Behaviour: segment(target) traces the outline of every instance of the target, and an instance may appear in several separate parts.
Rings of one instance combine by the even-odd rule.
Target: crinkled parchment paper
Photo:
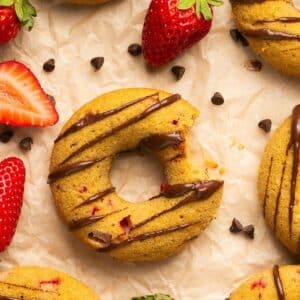
[[[250,72],[244,66],[246,60],[256,57],[253,53],[232,41],[228,32],[234,26],[229,3],[215,10],[214,24],[210,34],[199,44],[167,66],[154,73],[146,70],[142,57],[134,58],[127,54],[127,48],[130,43],[139,42],[144,16],[150,0],[117,0],[100,7],[74,7],[47,0],[34,2],[40,12],[32,33],[24,32],[11,44],[0,49],[0,60],[16,59],[27,64],[38,77],[48,93],[55,96],[60,117],[60,123],[52,128],[34,129],[16,129],[13,141],[1,147],[0,159],[15,154],[24,160],[27,170],[26,190],[21,218],[11,247],[4,253],[0,254],[0,270],[21,264],[50,266],[69,273],[85,282],[95,289],[104,300],[126,300],[133,296],[159,291],[173,295],[178,300],[215,300],[224,299],[236,285],[252,273],[277,264],[292,262],[292,258],[276,240],[265,224],[257,201],[256,186],[257,170],[263,149],[269,137],[256,126],[262,118],[272,118],[274,130],[291,112],[292,107],[299,101],[300,89],[299,82],[277,73],[265,64],[261,72]],[[222,205],[217,218],[202,235],[177,256],[162,262],[147,264],[127,264],[112,260],[105,255],[94,253],[75,239],[58,218],[52,200],[49,187],[46,182],[50,155],[54,139],[65,121],[83,104],[99,94],[120,88],[133,86],[162,88],[171,92],[179,92],[202,112],[193,130],[192,146],[195,159],[200,161],[205,157],[211,158],[227,170],[224,175],[225,189]],[[155,193],[161,180],[159,168],[142,158],[123,157],[115,166],[112,177],[120,193],[130,199],[145,198]],[[245,224],[253,223],[256,228],[256,238],[252,241],[240,236],[230,234],[228,230],[233,217],[237,217]],[[18,140],[29,135],[34,138],[34,147],[29,153],[22,153],[18,147]],[[174,64],[186,66],[186,73],[181,81],[175,83],[169,68]],[[102,70],[95,73],[88,62],[93,56],[105,56],[105,63]],[[56,70],[48,75],[42,71],[42,64],[51,57],[56,58]],[[221,92],[227,100],[223,106],[213,106],[209,100],[215,91]]]

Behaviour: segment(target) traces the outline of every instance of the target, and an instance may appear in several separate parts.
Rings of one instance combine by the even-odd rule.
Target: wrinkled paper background
[[[13,141],[1,147],[0,160],[13,154],[21,157],[26,164],[27,176],[23,210],[15,237],[11,246],[6,252],[0,254],[0,270],[19,265],[36,265],[49,266],[69,273],[85,282],[97,291],[103,300],[126,300],[135,295],[140,295],[159,291],[173,295],[176,300],[220,300],[229,295],[230,291],[249,275],[264,268],[283,263],[292,263],[292,258],[276,240],[265,224],[257,201],[256,186],[257,169],[263,149],[269,137],[256,126],[262,118],[271,118],[275,128],[290,114],[293,107],[299,100],[299,82],[277,73],[265,64],[261,72],[250,72],[244,66],[246,61],[255,57],[254,53],[233,42],[229,35],[229,29],[234,27],[229,3],[215,10],[214,24],[210,34],[199,44],[188,51],[169,65],[151,74],[145,67],[142,57],[134,58],[127,54],[128,44],[139,42],[144,16],[150,0],[116,0],[100,7],[74,7],[54,1],[33,1],[39,12],[33,32],[24,32],[11,44],[0,49],[0,60],[15,59],[27,64],[38,77],[47,92],[55,96],[60,117],[60,123],[52,128],[35,129],[21,128],[15,130]],[[210,157],[226,168],[224,198],[217,218],[201,236],[178,255],[165,261],[151,264],[127,264],[112,260],[107,256],[95,253],[76,240],[58,218],[52,200],[49,187],[46,182],[50,154],[54,139],[65,121],[83,104],[97,95],[119,88],[132,86],[162,88],[171,92],[178,92],[200,109],[201,115],[193,129],[192,149],[196,160],[201,161],[205,157]],[[144,199],[156,193],[162,178],[158,167],[142,157],[123,157],[115,165],[112,177],[120,193],[128,199]],[[254,223],[256,228],[256,239],[252,241],[241,236],[230,234],[228,230],[233,217],[237,217],[245,224]],[[22,153],[18,147],[18,141],[25,136],[33,136],[34,144],[31,153]],[[175,64],[186,66],[186,73],[181,81],[175,82],[169,68]],[[95,73],[88,62],[95,56],[105,56],[105,63],[101,71]],[[210,98],[215,91],[221,92],[226,100],[225,105],[219,107],[211,105]],[[56,58],[56,70],[48,75],[42,71],[42,64],[51,57]]]

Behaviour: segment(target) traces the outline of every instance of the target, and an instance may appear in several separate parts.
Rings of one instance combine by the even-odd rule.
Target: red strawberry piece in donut
[[[120,225],[125,234],[128,235],[132,228],[133,228],[133,225],[130,214],[129,216],[124,217],[120,222]]]
[[[251,284],[251,289],[262,288],[266,288],[267,284],[267,282],[262,278],[259,279],[255,281]]]

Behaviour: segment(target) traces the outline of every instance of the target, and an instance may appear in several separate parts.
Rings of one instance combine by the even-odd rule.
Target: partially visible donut
[[[197,110],[177,94],[171,95],[165,92],[149,89],[136,88],[119,90],[100,96],[77,111],[65,125],[55,144],[52,155],[49,179],[53,195],[59,211],[64,220],[77,237],[94,249],[100,252],[105,252],[115,258],[128,261],[151,261],[165,258],[176,253],[203,231],[213,219],[220,204],[223,181],[209,180],[206,171],[194,167],[191,162],[187,142],[188,132],[198,114]],[[109,175],[114,158],[120,153],[139,149],[150,152],[158,158],[164,168],[167,184],[163,186],[161,194],[147,201],[136,203],[129,203],[119,196],[112,185]]]
[[[249,279],[245,282],[230,295],[229,300],[277,300],[300,300],[300,265],[291,265],[289,266],[274,266],[273,269],[265,270],[256,274]]]
[[[79,281],[66,274],[49,268],[33,267],[17,267],[0,274],[0,300],[25,300],[29,299],[48,300],[67,300],[65,299],[80,300],[86,299],[93,300],[100,300],[94,291]]]
[[[300,76],[300,11],[295,8],[291,0],[231,0],[233,13],[238,28],[247,39],[255,52],[260,55],[275,68],[289,75],[296,76]]]
[[[300,138],[300,104],[293,109],[292,117],[288,119],[276,130],[265,149],[259,171],[258,182],[258,187],[259,197],[265,218],[277,237],[294,253],[300,255],[300,185],[299,160]]]

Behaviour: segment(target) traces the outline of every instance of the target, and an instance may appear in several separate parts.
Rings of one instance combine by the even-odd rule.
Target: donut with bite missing
[[[221,200],[223,182],[219,180],[211,180],[205,170],[194,166],[190,158],[188,143],[189,131],[198,115],[198,111],[178,94],[171,94],[158,90],[143,88],[133,88],[114,91],[103,95],[86,104],[75,113],[65,125],[55,142],[51,160],[49,181],[54,199],[60,215],[73,233],[83,242],[98,252],[106,253],[112,257],[126,261],[152,261],[164,259],[178,252],[204,230],[215,217]],[[157,158],[163,167],[167,182],[161,185],[161,193],[146,201],[135,203],[128,202],[117,194],[109,176],[114,159],[120,154],[129,151],[140,151],[149,153]]]

